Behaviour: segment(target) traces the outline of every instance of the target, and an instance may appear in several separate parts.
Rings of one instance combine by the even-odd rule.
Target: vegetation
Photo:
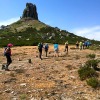
[[[96,71],[100,71],[100,67],[99,69],[98,66],[100,62],[100,60],[94,58],[97,56],[94,54],[90,54],[86,56],[91,59],[87,60],[89,61],[86,61],[85,65],[78,70],[78,73],[81,80],[86,80],[87,84],[91,86],[93,88],[95,88],[100,87],[100,82],[97,78],[98,75]]]
[[[72,33],[69,32],[65,30],[61,30],[57,27],[52,27],[47,25],[42,22],[35,20],[22,19],[8,26],[2,28],[4,29],[0,29],[0,47],[3,47],[7,45],[5,44],[12,43],[15,45],[13,46],[21,46],[28,45],[26,46],[31,45],[31,46],[33,45],[37,45],[39,41],[40,42],[46,42],[51,43],[58,42],[60,44],[64,44],[67,39],[69,42],[69,44],[74,44],[77,42],[75,41],[87,40],[86,38],[77,36]],[[91,43],[100,44],[100,42],[98,41],[91,40],[90,39]]]
[[[27,96],[26,94],[21,94],[20,97],[21,100],[26,100]]]
[[[97,56],[94,54],[90,54],[86,56],[89,57],[87,58],[93,59]]]
[[[97,76],[97,74],[95,70],[87,66],[83,66],[85,67],[81,67],[78,71],[79,76],[81,80],[84,80],[91,77]]]
[[[88,85],[89,85],[93,88],[95,88],[100,87],[100,82],[97,78],[93,77],[91,78],[90,78],[86,81]]]
[[[98,44],[94,45],[93,45],[89,47],[89,49],[94,50],[100,50],[100,45]]]
[[[92,60],[88,60],[86,63],[87,66],[91,67],[95,70],[99,71],[100,69],[99,70],[98,65],[100,61],[100,60],[96,59],[94,60],[93,58]]]

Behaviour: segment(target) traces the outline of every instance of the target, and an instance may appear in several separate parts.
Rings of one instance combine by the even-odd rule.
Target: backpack
[[[4,56],[6,56],[6,51],[7,47],[5,47],[4,50]]]
[[[41,43],[38,44],[38,49],[42,49],[42,47],[43,47]]]
[[[47,50],[48,49],[48,45],[45,45],[45,49]]]
[[[68,42],[65,42],[65,46],[68,46]]]

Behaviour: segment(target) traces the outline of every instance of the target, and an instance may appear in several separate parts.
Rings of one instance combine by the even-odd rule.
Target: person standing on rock
[[[42,61],[42,56],[41,58],[42,54],[43,43],[38,43],[38,47],[39,53],[39,57]]]
[[[7,64],[6,65],[2,65],[2,70],[5,69],[5,71],[9,71],[8,66],[12,63],[11,54],[11,47],[14,45],[10,43],[9,43],[6,48],[4,52],[7,60]]]

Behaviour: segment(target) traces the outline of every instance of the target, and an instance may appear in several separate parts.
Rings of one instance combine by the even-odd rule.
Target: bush
[[[21,94],[20,97],[21,100],[26,100],[27,96],[26,94]]]
[[[96,88],[99,87],[100,82],[99,82],[97,78],[93,77],[91,79],[90,77],[87,81],[87,84],[91,86],[92,88]]]
[[[86,66],[94,68],[94,70],[99,70],[99,68],[97,68],[98,64],[100,61],[100,60],[95,59],[97,60],[92,59],[94,60],[89,60],[86,62]]]
[[[97,56],[95,54],[90,54],[86,56],[89,58],[93,59]]]
[[[17,21],[17,22],[14,23],[17,24],[18,24],[18,25],[22,23],[21,21]]]
[[[84,80],[91,77],[97,76],[97,74],[95,70],[90,67],[89,67],[85,65],[85,66],[80,68],[78,71],[79,76],[81,80]]]
[[[96,46],[90,46],[89,49],[92,50],[100,50],[100,46],[98,45],[94,45]]]

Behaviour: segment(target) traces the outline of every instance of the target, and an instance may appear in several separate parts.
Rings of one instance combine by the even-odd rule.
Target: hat
[[[10,43],[6,46],[11,47],[14,45]]]

